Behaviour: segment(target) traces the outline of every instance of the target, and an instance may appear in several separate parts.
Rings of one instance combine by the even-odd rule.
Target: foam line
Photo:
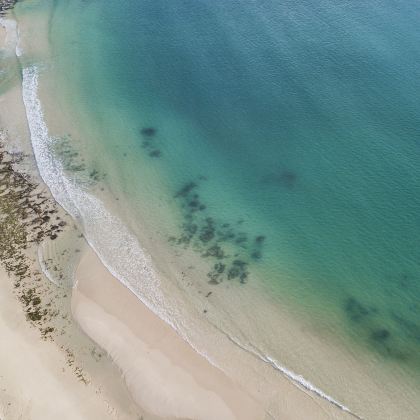
[[[359,420],[363,420],[362,417],[354,413],[346,406],[324,392],[302,376],[290,370],[283,366],[275,359],[258,351],[254,346],[250,347],[244,345],[238,340],[227,333],[219,329],[230,341],[241,348],[245,351],[253,355],[263,362],[268,364],[278,371],[279,371],[283,374],[295,384],[304,390],[309,391],[334,405],[338,408],[348,413]]]

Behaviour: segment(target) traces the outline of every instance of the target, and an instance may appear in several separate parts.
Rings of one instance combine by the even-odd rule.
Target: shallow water
[[[356,352],[367,352],[378,362],[418,379],[420,370],[420,257],[418,243],[420,235],[420,176],[418,131],[420,124],[420,56],[419,3],[411,0],[399,5],[390,1],[359,4],[302,1],[285,3],[244,1],[126,1],[123,8],[116,2],[55,0],[50,22],[54,87],[78,119],[77,135],[57,141],[54,153],[62,159],[65,172],[86,189],[102,184],[120,200],[111,206],[138,238],[145,223],[178,254],[192,251],[206,260],[208,267],[197,279],[197,288],[207,285],[213,293],[231,293],[229,283],[247,300],[255,300],[255,311],[264,306],[263,290],[280,306],[287,302],[299,316],[311,318],[317,329],[339,337]],[[266,321],[258,315],[235,319],[236,312],[222,300],[215,302],[211,322],[242,337],[265,355],[282,355],[281,345],[272,337],[258,336],[255,331],[274,333],[258,324]],[[94,213],[86,211],[89,199],[73,193],[79,218],[88,226]],[[104,239],[110,225],[105,218],[97,219]],[[202,297],[186,291],[183,298],[202,303]],[[102,250],[99,231],[91,230],[91,238]],[[125,278],[123,254],[116,273]],[[152,293],[156,284],[152,282],[142,293]],[[163,297],[150,297],[159,306]]]

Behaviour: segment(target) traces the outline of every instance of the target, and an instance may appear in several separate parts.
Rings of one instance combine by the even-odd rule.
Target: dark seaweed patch
[[[149,151],[149,156],[152,157],[156,158],[161,157],[162,153],[160,150],[156,149],[155,149],[150,152]]]
[[[215,227],[214,222],[212,218],[206,218],[205,223],[205,224],[202,228],[199,237],[200,241],[206,243],[212,240],[215,236]]]
[[[345,310],[350,319],[355,322],[359,322],[361,321],[372,313],[372,310],[365,306],[360,303],[357,299],[353,297],[350,297],[346,299],[344,307]]]
[[[261,235],[255,237],[254,244],[253,242],[251,253],[251,258],[255,261],[259,261],[262,259],[263,253],[263,248],[265,241],[265,236]]]
[[[221,229],[217,231],[218,240],[224,242],[233,240],[235,237],[235,233],[228,223],[224,223],[223,225],[222,223]]]
[[[195,199],[194,199],[188,203],[189,207],[193,208],[191,209],[196,209],[198,208],[200,204],[199,200]]]
[[[73,176],[80,176],[84,183],[88,177],[88,183],[93,184],[98,183],[106,178],[106,174],[94,167],[88,167],[84,160],[74,148],[74,146],[71,140],[71,135],[67,135],[58,139],[54,144],[54,153],[61,162],[66,172],[67,171],[73,173]]]
[[[92,180],[97,181],[101,180],[100,179],[100,175],[98,170],[96,169],[92,169],[94,170],[90,171],[89,176]]]
[[[225,255],[224,252],[220,246],[216,244],[208,248],[202,255],[202,256],[207,257],[213,257],[219,259],[223,259]]]
[[[255,238],[255,242],[260,245],[264,243],[265,239],[265,236],[261,235],[260,235]]]
[[[401,289],[406,289],[410,287],[410,281],[411,279],[409,275],[405,273],[401,275],[398,281],[398,283]]]
[[[54,145],[54,151],[60,159],[62,163],[65,170],[71,172],[77,173],[78,172],[85,172],[87,169],[83,159],[80,159],[78,152],[74,150],[70,135],[66,135],[59,139]]]
[[[221,263],[216,263],[213,267],[213,269],[206,275],[210,278],[209,283],[215,285],[220,283],[221,279],[220,279],[225,270],[226,266],[225,264]]]
[[[228,280],[233,280],[231,279],[239,278],[241,283],[245,283],[246,279],[247,281],[248,274],[246,270],[248,264],[244,261],[240,260],[234,260],[228,271],[227,276]]]
[[[405,349],[399,345],[398,346],[398,341],[393,340],[393,336],[390,331],[386,328],[375,328],[370,331],[369,337],[370,343],[377,352],[381,354],[385,357],[400,361],[406,362],[410,357],[410,352],[407,347]]]
[[[236,245],[237,244],[244,245],[248,240],[246,233],[242,232],[240,232],[237,236],[235,240]]]
[[[382,342],[386,340],[390,337],[391,334],[390,334],[389,330],[382,328],[378,329],[373,330],[370,337],[375,341]]]
[[[145,127],[140,130],[141,135],[144,139],[141,144],[143,149],[145,149],[149,156],[153,158],[158,158],[162,156],[162,151],[158,148],[156,144],[157,140],[155,137],[157,132],[157,129],[153,127]]]
[[[288,188],[293,188],[296,182],[297,178],[297,177],[296,173],[288,170],[284,170],[286,171],[282,171],[279,178],[282,184],[283,185]]]
[[[290,189],[294,188],[298,178],[297,173],[291,170],[287,169],[282,169],[284,170],[277,171],[273,173],[266,175],[262,177],[262,182],[265,184],[273,184],[285,188]]]
[[[233,224],[215,219],[209,215],[206,204],[202,200],[197,190],[200,185],[198,180],[186,182],[173,196],[179,200],[183,211],[182,233],[177,237],[168,238],[172,244],[181,245],[185,248],[191,246],[205,258],[217,260],[208,274],[209,284],[216,285],[225,280],[237,279],[242,283],[246,282],[249,277],[247,260],[259,260],[262,256],[262,248],[265,237],[260,235],[250,242],[248,233],[242,228],[237,228],[245,222],[241,220]],[[231,256],[232,246],[238,249],[234,257]]]
[[[226,265],[222,263],[216,263],[214,266],[214,270],[219,274],[221,274],[225,271]]]
[[[186,197],[191,191],[197,187],[197,184],[194,182],[190,182],[186,184],[175,194],[175,196],[176,198],[181,197]]]
[[[152,137],[156,135],[157,129],[153,127],[143,127],[140,132],[142,136],[148,137]]]

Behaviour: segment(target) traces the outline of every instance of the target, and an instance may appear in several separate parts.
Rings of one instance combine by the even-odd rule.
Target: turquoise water
[[[228,282],[238,282],[245,288],[258,281],[279,301],[287,299],[302,312],[327,325],[330,330],[378,356],[380,361],[394,363],[417,375],[420,370],[420,135],[420,4],[416,1],[331,2],[291,1],[175,1],[149,0],[117,2],[55,0],[50,35],[64,83],[71,87],[68,100],[84,112],[84,122],[96,135],[85,139],[85,146],[99,171],[108,173],[107,183],[126,195],[120,211],[135,213],[141,202],[160,203],[156,216],[170,219],[173,212],[179,230],[166,233],[170,247],[192,249],[212,266],[205,279],[215,289]]]

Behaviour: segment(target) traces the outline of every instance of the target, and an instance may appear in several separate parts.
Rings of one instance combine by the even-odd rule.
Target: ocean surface
[[[317,364],[323,355],[312,354],[310,363],[301,362],[307,353],[284,347],[281,323],[277,323],[276,306],[296,317],[322,340],[334,340],[357,359],[372,360],[376,368],[417,383],[420,377],[420,3],[416,0],[355,2],[318,1],[134,0],[118,1],[51,0],[20,3],[16,15],[49,14],[45,39],[50,53],[24,57],[23,71],[24,98],[40,172],[57,198],[85,228],[86,236],[111,271],[199,348],[187,314],[224,332],[235,342],[276,366],[284,366],[304,376],[321,392],[351,407],[354,401],[344,392],[335,390],[336,374],[316,376]],[[50,105],[37,98],[39,83],[50,98]],[[159,277],[152,268],[154,264],[168,275]],[[360,400],[364,392],[362,387],[354,392]]]

